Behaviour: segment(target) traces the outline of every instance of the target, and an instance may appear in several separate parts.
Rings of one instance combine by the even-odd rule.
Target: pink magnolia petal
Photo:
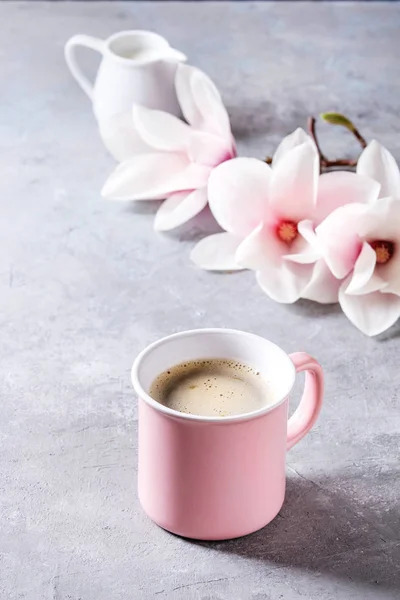
[[[316,201],[319,170],[319,164],[318,157],[313,146],[308,143],[303,143],[286,153],[280,160],[272,172],[270,207],[281,217],[297,222],[312,217]]]
[[[226,142],[221,138],[209,133],[200,131],[193,131],[188,147],[188,155],[191,161],[201,164],[211,166],[213,167],[233,157],[232,150]]]
[[[362,295],[352,295],[346,293],[351,277],[348,277],[342,284],[339,291],[339,301],[343,311],[351,322],[364,333],[369,336],[374,336],[379,334],[386,330],[396,322],[400,316],[400,297],[393,294],[384,293],[377,291]]]
[[[207,183],[211,168],[189,162],[184,155],[168,153],[156,153],[136,156],[118,166],[108,179],[102,191],[102,196],[116,200],[149,200],[162,199],[178,191],[195,189],[204,187]]]
[[[312,277],[314,265],[301,265],[294,263],[283,263],[280,267],[268,266],[264,267],[262,271],[257,271],[257,280],[260,286],[269,297],[278,302],[285,303],[292,303],[298,300],[303,294]]]
[[[226,271],[241,270],[244,268],[236,263],[235,255],[237,248],[241,241],[241,239],[229,233],[217,233],[201,240],[193,249],[190,256],[192,261],[198,266],[205,270]]]
[[[379,282],[386,282],[379,287],[384,293],[394,293],[400,296],[400,199],[386,198],[379,198],[368,207],[368,211],[363,220],[359,225],[360,236],[370,242],[379,241],[393,241],[395,249],[394,254],[387,264],[377,264],[375,271],[376,278],[375,281],[377,286]]]
[[[191,185],[190,177],[186,176],[189,165],[189,161],[183,154],[153,153],[135,156],[118,166],[105,183],[101,193],[104,197],[117,200],[144,200],[161,199],[173,192],[183,189],[190,189],[197,186]],[[182,184],[186,178],[184,187],[177,187],[174,181],[179,175]],[[192,180],[197,178],[193,175]]]
[[[400,173],[399,168],[392,154],[383,146],[375,140],[372,140],[360,155],[357,166],[357,173],[371,177],[381,184],[380,197],[392,196],[400,199]]]
[[[186,64],[178,65],[175,80],[175,86],[179,102],[183,115],[190,125],[197,129],[201,128],[202,121],[202,117],[193,97],[192,84],[192,79],[197,70],[197,68]]]
[[[187,166],[185,170],[178,173],[176,175],[171,181],[172,186],[171,193],[177,191],[198,189],[206,186],[208,182],[212,169],[211,167],[194,163],[192,163]]]
[[[389,282],[386,286],[381,289],[382,294],[383,293],[391,293],[400,296],[400,283],[399,276],[396,277],[398,278],[394,281]]]
[[[356,295],[362,295],[377,291],[385,293],[392,290],[387,290],[387,283],[377,276],[373,276],[363,287],[357,290],[353,291],[348,291],[349,294]]]
[[[306,219],[308,220],[303,220],[299,222],[297,226],[299,234],[308,242],[310,246],[316,250],[319,250],[319,246],[317,237],[315,231],[315,226],[312,220]]]
[[[324,304],[329,304],[338,302],[338,294],[341,281],[335,278],[330,271],[324,260],[320,259],[315,263],[311,280],[302,293],[302,298],[318,302]]]
[[[154,228],[158,231],[168,231],[177,227],[188,221],[201,212],[207,204],[207,192],[205,187],[191,192],[179,192],[170,196],[167,200],[164,201],[158,210],[155,219]]]
[[[369,205],[368,210],[362,222],[359,226],[359,231],[361,236],[369,241],[380,240],[388,240],[400,244],[400,199],[388,198],[380,198],[373,202]]]
[[[315,146],[310,136],[301,128],[297,128],[294,132],[288,135],[281,141],[276,150],[273,156],[272,165],[273,170],[277,166],[278,162],[291,150],[296,147],[304,143],[309,143]]]
[[[286,244],[277,237],[270,226],[261,223],[244,239],[237,249],[236,258],[237,263],[246,268],[257,270],[262,270],[266,266],[279,266],[282,262],[282,255],[287,249]]]
[[[313,224],[311,220],[304,220],[299,222],[297,227],[300,234],[294,242],[290,245],[288,253],[284,255],[284,259],[287,260],[303,264],[307,264],[314,263],[321,258],[321,252],[318,245],[318,241],[314,229]]]
[[[202,71],[189,65],[178,65],[175,82],[178,99],[184,116],[188,123],[197,129],[203,130],[222,137],[229,146],[232,147],[232,137],[228,114],[222,102],[221,97],[216,87],[209,77]]]
[[[191,84],[194,100],[201,115],[203,124],[202,129],[208,132],[219,136],[230,145],[232,136],[229,118],[228,114],[225,108],[220,95],[213,82],[202,71],[198,70],[192,76]]]
[[[225,230],[243,238],[251,232],[266,216],[268,209],[269,184],[271,173],[270,167],[265,163],[259,160],[251,158],[236,158],[225,162],[214,169],[211,174],[208,186],[209,202],[212,213],[219,224]]]
[[[377,265],[377,275],[386,282],[386,287],[382,291],[396,294],[400,296],[400,248],[398,245],[397,250],[391,260],[385,265]]]
[[[352,294],[356,295],[368,293],[376,291],[386,287],[386,283],[379,277],[375,274],[376,258],[376,254],[372,247],[368,243],[364,242],[359,256],[356,261],[352,275],[346,290],[346,294]]]
[[[353,268],[362,246],[358,233],[359,227],[368,209],[367,205],[359,204],[350,204],[343,207],[338,208],[325,219],[316,229],[316,234],[320,250],[328,266],[335,277],[342,280]]]
[[[354,269],[351,278],[347,287],[346,293],[353,293],[366,285],[373,276],[376,263],[376,254],[372,247],[368,243],[364,242],[360,253],[355,263]]]
[[[312,248],[303,240],[304,246],[298,249],[300,250],[296,253],[290,254],[286,254],[283,256],[284,260],[294,262],[300,264],[310,264],[314,263],[321,258],[321,254]]]
[[[378,198],[380,186],[377,182],[368,177],[345,171],[338,171],[323,174],[319,177],[317,201],[317,205],[314,214],[314,222],[316,226],[327,216],[337,208],[352,203],[368,203],[372,202]]]
[[[191,132],[191,128],[185,123],[171,114],[161,111],[135,105],[133,108],[133,121],[136,129],[146,144],[157,150],[170,151],[185,151],[190,142]]]
[[[127,160],[132,157],[144,153],[154,151],[143,140],[134,126],[131,111],[126,112],[115,115],[109,118],[99,120],[98,123],[100,136],[105,146],[115,160],[120,163]]]

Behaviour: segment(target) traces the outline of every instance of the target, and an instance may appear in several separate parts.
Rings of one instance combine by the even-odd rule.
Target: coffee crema
[[[183,413],[201,416],[224,417],[245,414],[259,410],[273,402],[272,394],[267,382],[261,374],[249,365],[235,360],[210,358],[188,361],[180,363],[161,373],[153,382],[150,389],[150,394],[154,400],[172,409]]]

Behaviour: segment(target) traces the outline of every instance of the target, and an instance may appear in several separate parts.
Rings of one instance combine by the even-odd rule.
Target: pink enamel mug
[[[178,333],[164,338],[148,346],[135,360],[132,370],[133,386],[139,398],[139,451],[138,484],[139,499],[144,510],[153,521],[166,530],[184,537],[203,540],[218,540],[234,538],[249,534],[265,526],[277,515],[284,501],[286,451],[295,445],[313,426],[320,411],[323,397],[323,372],[319,363],[307,354],[301,352],[288,355],[277,345],[257,335],[229,329],[202,329]],[[259,371],[271,385],[275,400],[259,410],[235,416],[221,417],[207,417],[180,413],[155,401],[149,394],[150,385],[162,371],[182,362],[203,358],[221,358],[232,359],[249,364]],[[299,406],[288,421],[288,401],[297,373],[306,370],[305,388]]]

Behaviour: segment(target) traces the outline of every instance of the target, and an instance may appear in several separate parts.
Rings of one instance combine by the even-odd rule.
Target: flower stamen
[[[370,242],[371,247],[373,248],[376,254],[376,264],[386,264],[392,257],[394,253],[394,243],[389,241],[379,240]]]
[[[298,230],[297,225],[295,222],[288,220],[280,221],[277,227],[277,234],[280,240],[288,244],[292,243],[296,239],[298,235]]]

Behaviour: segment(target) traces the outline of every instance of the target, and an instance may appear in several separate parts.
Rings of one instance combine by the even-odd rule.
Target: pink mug
[[[203,329],[178,333],[164,338],[148,346],[135,360],[132,370],[132,382],[139,399],[139,456],[138,489],[140,502],[147,515],[162,528],[181,536],[203,540],[220,540],[238,537],[254,532],[267,524],[277,515],[284,501],[286,451],[298,442],[313,426],[320,411],[323,395],[323,372],[319,363],[305,353],[287,354],[275,344],[257,335],[229,329]],[[224,417],[208,417],[180,413],[157,402],[149,394],[150,385],[159,373],[179,363],[202,358],[219,358],[234,359],[251,365],[261,373],[271,385],[276,399],[261,409],[250,413]],[[288,422],[288,400],[298,371],[306,371],[305,389],[299,406]]]

